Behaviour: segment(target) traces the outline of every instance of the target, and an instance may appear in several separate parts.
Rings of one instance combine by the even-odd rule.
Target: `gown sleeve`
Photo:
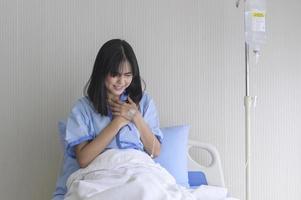
[[[82,98],[75,103],[75,104],[72,109],[67,121],[66,128],[66,136],[65,141],[66,139],[67,146],[66,150],[68,155],[74,158],[75,158],[75,154],[74,147],[82,142],[92,140],[94,137],[93,131],[91,130],[91,126],[90,124],[91,120],[90,118],[89,111],[85,102]]]

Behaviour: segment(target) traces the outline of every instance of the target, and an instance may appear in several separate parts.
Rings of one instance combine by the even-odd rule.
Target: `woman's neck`
[[[110,99],[119,99],[119,96],[118,95],[114,95],[110,93],[107,94],[109,100]]]

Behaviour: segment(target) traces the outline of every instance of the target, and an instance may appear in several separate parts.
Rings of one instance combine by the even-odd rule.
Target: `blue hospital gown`
[[[81,97],[75,104],[73,108],[67,121],[66,128],[66,133],[67,151],[68,155],[74,158],[75,156],[74,147],[82,142],[92,140],[109,124],[112,119],[111,115],[107,116],[102,116],[101,114],[97,113],[93,106],[91,101],[86,97]],[[135,125],[131,121],[129,124],[120,129],[116,136],[110,143],[106,148],[107,149],[117,148],[122,149],[127,149],[129,148],[144,151],[144,146],[140,139],[140,134]],[[141,113],[145,121],[148,125],[152,132],[158,139],[161,143],[163,136],[161,132],[159,124],[159,120],[156,108],[153,100],[148,94],[144,92],[141,100],[139,104]]]

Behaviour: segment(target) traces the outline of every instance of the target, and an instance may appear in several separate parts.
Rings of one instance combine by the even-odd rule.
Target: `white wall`
[[[106,40],[118,37],[123,38],[130,42],[136,51],[142,75],[147,83],[147,89],[155,99],[160,113],[162,126],[177,124],[191,124],[190,138],[216,145],[221,154],[227,184],[232,195],[242,199],[244,195],[244,55],[243,8],[235,9],[235,1],[199,0],[109,1],[50,0],[46,1],[32,0],[0,0],[0,80],[1,96],[0,185],[0,199],[13,200],[18,199],[31,200],[49,199],[54,187],[61,153],[57,136],[57,121],[67,116],[72,104],[82,93],[82,89],[90,74],[97,51]],[[251,93],[258,96],[258,103],[253,115],[252,132],[252,199],[261,200],[301,199],[301,158],[301,122],[300,118],[301,108],[301,68],[301,38],[301,4],[298,0],[282,1],[268,1],[267,27],[268,37],[259,66],[251,68]]]

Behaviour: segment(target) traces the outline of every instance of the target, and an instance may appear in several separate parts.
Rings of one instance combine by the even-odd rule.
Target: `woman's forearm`
[[[118,132],[121,127],[122,127],[118,120],[113,120],[108,126],[104,128],[101,132],[95,139],[90,142],[85,142],[78,145],[76,147],[75,151],[77,160],[81,168],[83,168],[90,164],[107,146],[112,140]]]
[[[133,119],[133,121],[135,124],[140,133],[141,140],[143,144],[145,149],[149,155],[154,155],[152,156],[157,157],[160,153],[160,149],[161,145],[157,138],[152,132],[147,124],[144,120],[140,113],[137,113]]]

